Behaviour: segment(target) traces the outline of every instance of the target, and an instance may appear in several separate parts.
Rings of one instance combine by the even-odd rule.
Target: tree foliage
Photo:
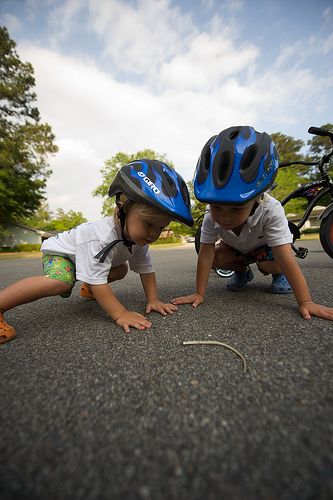
[[[193,181],[188,181],[187,184],[191,201],[191,210],[193,218],[195,223],[193,227],[191,228],[186,227],[185,234],[189,234],[194,236],[198,226],[202,221],[201,216],[205,211],[207,206],[206,204],[201,202],[195,197],[194,192],[194,185]],[[199,218],[198,224],[196,224],[196,222]]]
[[[293,190],[297,188],[301,183],[307,180],[306,176],[308,169],[301,166],[292,166],[279,169],[276,181],[276,186],[273,191],[272,195],[276,198],[281,201]],[[296,160],[305,160],[304,155],[300,152],[304,145],[304,141],[279,133],[272,133],[271,136],[278,150],[280,162]],[[301,213],[304,209],[307,203],[303,200],[297,199],[289,201],[286,207],[286,213]]]
[[[59,208],[56,212],[56,215],[46,224],[45,230],[54,231],[60,232],[69,230],[87,221],[87,219],[83,216],[82,212],[76,212],[71,210],[66,213],[64,210]]]
[[[309,153],[310,159],[314,161],[318,161],[322,155],[327,154],[332,148],[332,143],[329,137],[313,136],[307,143],[309,147]],[[321,126],[320,128],[323,128],[333,132],[333,123],[328,123]],[[332,177],[333,175],[333,161],[331,160],[328,171]],[[318,178],[318,170],[314,169],[311,176],[313,179]]]
[[[46,231],[53,231],[60,232],[72,229],[82,223],[87,222],[87,219],[83,216],[82,212],[76,212],[72,210],[66,212],[60,208],[57,209],[55,214],[49,210],[48,204],[43,201],[37,211],[30,217],[23,220],[24,224],[30,227]]]
[[[150,149],[145,149],[133,154],[127,154],[119,151],[115,156],[105,161],[103,166],[100,171],[102,175],[102,182],[93,192],[93,196],[100,196],[104,198],[102,209],[102,215],[109,215],[113,213],[115,206],[115,199],[108,197],[109,188],[117,173],[120,168],[130,162],[139,159],[144,159],[159,160],[164,162],[173,167],[173,164],[167,159],[166,155],[162,155]]]
[[[22,221],[24,217],[32,215],[39,206],[44,198],[44,192],[47,178],[51,173],[48,162],[48,155],[57,152],[58,148],[54,143],[55,138],[48,123],[41,123],[39,111],[36,105],[36,95],[33,89],[35,85],[34,72],[31,63],[21,61],[15,49],[16,45],[10,38],[6,27],[0,27],[0,226],[6,222]]]
[[[317,135],[309,139],[307,143],[309,147],[309,154],[314,160],[318,160],[321,156],[329,151],[332,147],[332,143],[330,139],[331,138],[318,136]],[[327,123],[320,127],[328,130],[333,133],[333,123]]]

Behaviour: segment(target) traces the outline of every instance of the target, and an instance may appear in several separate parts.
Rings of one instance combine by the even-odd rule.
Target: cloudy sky
[[[105,161],[120,151],[131,153],[147,148],[166,154],[186,180],[191,179],[202,146],[210,136],[229,126],[249,124],[260,131],[279,132],[307,141],[307,128],[333,121],[333,0],[14,0],[0,0],[0,22],[7,27],[22,60],[31,62],[35,71],[38,105],[43,121],[51,124],[60,151],[50,162],[54,173],[48,182],[47,193],[50,209],[79,210],[90,220],[100,218],[102,199],[92,197],[92,190],[101,183],[100,169]]]

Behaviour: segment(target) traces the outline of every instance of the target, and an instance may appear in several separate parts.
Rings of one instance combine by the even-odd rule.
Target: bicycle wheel
[[[234,272],[235,271],[226,269],[218,268],[214,268],[215,273],[219,275],[220,277],[227,278],[231,277],[234,273]]]
[[[234,273],[234,271],[220,268],[214,268],[214,270],[218,276],[225,278],[227,278],[231,277]],[[195,248],[198,255],[200,248],[201,226],[202,225],[199,225],[195,235]]]
[[[333,211],[331,211],[331,213],[326,217],[322,220],[320,227],[319,236],[320,234],[320,241],[323,248],[328,255],[332,258],[333,258]]]

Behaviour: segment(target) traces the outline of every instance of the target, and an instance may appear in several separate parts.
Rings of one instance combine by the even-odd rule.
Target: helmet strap
[[[259,205],[259,203],[257,202],[255,202],[249,215],[251,218],[252,214],[253,216],[255,212]]]
[[[130,240],[126,237],[125,232],[126,216],[125,207],[129,200],[122,204],[119,202],[119,198],[117,194],[116,202],[118,209],[118,213],[117,215],[120,221],[121,230],[122,234],[122,238],[125,246],[129,248],[130,252],[132,251],[132,247],[134,244],[134,242]]]

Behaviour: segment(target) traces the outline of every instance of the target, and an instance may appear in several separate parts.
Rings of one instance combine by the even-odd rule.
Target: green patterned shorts
[[[71,293],[76,281],[76,273],[75,264],[69,259],[65,257],[56,255],[44,254],[42,260],[44,275],[49,278],[58,280],[62,282],[71,286],[71,289],[67,292],[60,295],[64,298],[70,297]]]

